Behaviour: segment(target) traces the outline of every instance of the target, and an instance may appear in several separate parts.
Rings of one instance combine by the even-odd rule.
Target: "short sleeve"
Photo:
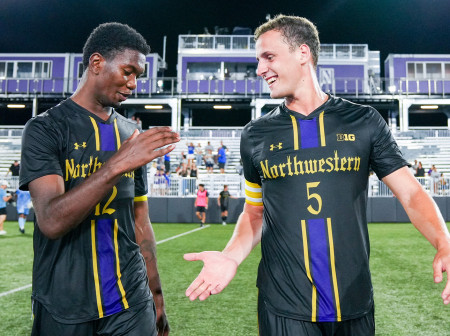
[[[381,179],[399,169],[409,164],[403,157],[401,152],[388,126],[385,121],[375,109],[371,109],[372,116],[371,120],[372,138],[372,150],[370,156],[370,161],[371,167],[375,172],[380,180]]]
[[[134,178],[135,184],[135,198],[141,197],[147,195],[148,191],[147,174],[147,170],[146,166],[143,166],[135,170],[135,174]]]
[[[252,205],[261,206],[263,205],[262,198],[262,194],[261,181],[260,176],[257,169],[253,164],[252,156],[254,148],[254,144],[252,142],[250,132],[251,134],[252,122],[245,127],[241,136],[241,141],[240,146],[241,156],[245,180],[245,192],[246,202]]]
[[[28,183],[43,176],[56,174],[62,176],[63,174],[59,158],[59,152],[62,141],[61,136],[47,119],[48,117],[39,116],[27,122],[22,137],[21,164],[19,183],[21,190],[28,190]]]

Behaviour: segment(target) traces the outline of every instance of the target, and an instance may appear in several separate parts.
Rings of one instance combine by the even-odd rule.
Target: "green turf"
[[[434,284],[431,264],[434,256],[434,248],[409,224],[370,224],[371,248],[371,265],[375,292],[377,335],[450,335],[450,308],[443,305],[440,296],[444,284]],[[211,225],[210,227],[163,243],[158,244],[158,262],[166,300],[167,312],[172,330],[171,335],[182,336],[257,335],[256,301],[257,291],[255,286],[257,265],[260,255],[258,247],[240,267],[234,280],[221,294],[214,296],[203,302],[190,302],[184,295],[185,290],[201,269],[202,262],[185,262],[182,257],[183,253],[222,249],[233,232],[234,226]],[[7,236],[0,236],[0,293],[29,284],[31,280],[32,254],[31,224],[27,223],[27,235],[20,235],[16,223],[7,222],[6,226]],[[0,298],[0,336],[29,335],[31,327],[30,312],[30,288]],[[158,241],[195,229],[199,224],[154,224],[155,233]]]

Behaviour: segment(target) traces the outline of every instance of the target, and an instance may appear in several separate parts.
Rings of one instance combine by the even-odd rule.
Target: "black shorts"
[[[220,163],[219,161],[218,165],[220,169],[223,169],[225,167],[225,163]]]
[[[0,208],[0,215],[6,215],[7,214],[6,207],[4,208]]]
[[[197,206],[196,208],[196,212],[206,212],[206,210],[205,206]]]
[[[103,335],[116,335],[139,336],[144,335],[153,336],[157,336],[156,319],[156,310],[153,300],[147,301],[127,309],[121,312],[96,320],[74,324],[68,324],[57,322],[41,303],[35,300],[33,302],[33,318],[32,336],[44,335],[49,336],[58,336]]]
[[[220,206],[221,212],[228,211],[228,205],[223,205],[221,204]]]
[[[375,335],[375,330],[374,311],[373,307],[367,314],[361,317],[340,322],[314,322],[298,320],[276,315],[270,311],[267,307],[263,296],[260,291],[258,298],[258,312],[259,336],[288,336],[292,335],[301,336],[345,336],[349,335],[358,336],[371,336]]]

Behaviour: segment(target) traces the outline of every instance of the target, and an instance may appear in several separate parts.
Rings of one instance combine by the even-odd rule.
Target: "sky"
[[[450,0],[309,0],[258,0],[201,0],[18,0],[0,0],[0,53],[55,53],[70,52],[81,53],[83,45],[91,31],[101,23],[115,21],[129,24],[144,36],[152,48],[152,52],[163,54],[163,37],[167,36],[166,60],[169,64],[165,75],[176,76],[178,34],[203,34],[206,27],[210,33],[214,33],[214,27],[228,28],[230,33],[235,26],[251,28],[252,32],[259,25],[265,21],[268,14],[273,17],[277,14],[304,16],[317,25],[321,43],[357,43],[368,44],[370,50],[380,50],[382,63],[389,53],[411,54],[416,53],[450,54]]]

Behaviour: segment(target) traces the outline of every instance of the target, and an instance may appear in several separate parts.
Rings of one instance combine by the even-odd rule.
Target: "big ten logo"
[[[337,134],[337,141],[355,141],[355,135],[353,134]]]

